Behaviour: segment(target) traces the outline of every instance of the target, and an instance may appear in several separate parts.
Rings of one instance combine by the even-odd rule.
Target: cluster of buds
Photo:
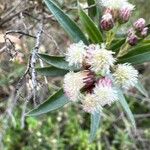
[[[134,87],[137,82],[138,74],[137,70],[136,70],[129,64],[123,64],[115,65],[116,60],[113,55],[115,53],[110,50],[106,50],[105,44],[97,45],[99,44],[92,44],[88,46],[86,46],[81,40],[79,43],[75,43],[70,45],[66,53],[66,61],[68,61],[69,65],[72,66],[76,66],[80,68],[80,71],[75,72],[71,71],[65,75],[64,80],[64,90],[66,95],[70,101],[75,102],[80,101],[82,104],[83,110],[87,112],[92,113],[96,111],[101,111],[104,106],[106,105],[110,105],[114,102],[118,100],[118,97],[117,88],[129,89],[132,87]]]
[[[145,21],[146,23],[145,19],[141,18],[139,19],[133,23],[133,28],[129,29],[128,34],[127,40],[130,45],[133,46],[137,44],[138,43],[138,39],[140,38],[144,38],[147,37],[148,33],[148,27],[146,27]]]
[[[100,23],[100,26],[103,30],[108,31],[114,27],[115,21],[118,21],[120,23],[125,23],[129,21],[131,15],[134,8],[134,5],[133,5],[126,1],[128,0],[101,0],[101,3],[104,8],[105,8],[104,15],[103,14],[102,19]]]

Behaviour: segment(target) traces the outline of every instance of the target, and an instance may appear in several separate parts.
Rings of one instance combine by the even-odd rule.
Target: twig
[[[38,52],[40,45],[41,35],[43,31],[43,22],[40,26],[40,28],[37,34],[36,38],[36,42],[35,46],[32,51],[31,60],[30,64],[31,62],[31,76],[33,87],[33,97],[34,105],[36,105],[36,96],[37,82],[36,78],[37,74],[36,76],[35,65],[37,60],[37,56],[36,55]]]
[[[0,55],[4,52],[7,47],[5,46],[3,46],[0,50]]]
[[[36,36],[31,35],[20,30],[9,30],[8,32],[7,30],[5,34],[8,35],[6,34],[16,33],[20,34],[34,38],[36,38]]]

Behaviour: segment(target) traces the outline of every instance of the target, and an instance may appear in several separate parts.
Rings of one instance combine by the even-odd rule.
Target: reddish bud
[[[148,34],[148,27],[147,27],[143,28],[143,30],[141,31],[141,35],[144,39]]]
[[[130,17],[131,17],[132,11],[130,8],[124,7],[126,8],[122,8],[119,13],[119,15],[121,23],[123,23],[128,22]]]
[[[137,20],[133,25],[137,31],[142,31],[145,26],[145,19],[141,18]]]
[[[131,46],[135,46],[136,45],[138,41],[138,37],[134,34],[129,37],[128,38],[128,42]]]
[[[85,85],[82,89],[83,91],[90,92],[90,94],[95,86],[95,84],[94,84],[96,80],[95,75],[93,72],[86,70],[88,71],[84,71],[84,72],[86,75],[83,79],[83,81]]]
[[[131,35],[135,34],[135,32],[133,28],[130,28],[127,33],[128,37],[133,36]]]
[[[114,27],[114,21],[112,15],[110,13],[106,13],[106,14],[102,16],[102,21],[101,19],[100,25],[103,30],[108,31]]]

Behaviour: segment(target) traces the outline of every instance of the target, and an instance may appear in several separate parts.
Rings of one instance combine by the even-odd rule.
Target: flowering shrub
[[[52,66],[46,69],[46,75],[53,76],[64,76],[63,85],[63,89],[61,89],[53,95],[45,102],[29,112],[27,115],[34,116],[42,114],[59,108],[70,102],[77,103],[82,106],[83,110],[91,114],[91,122],[90,141],[94,140],[95,135],[100,122],[100,117],[103,112],[103,108],[107,105],[110,106],[115,102],[120,103],[125,111],[133,126],[136,127],[133,115],[126,101],[123,93],[134,87],[144,95],[148,95],[138,79],[138,71],[132,66],[134,65],[150,61],[150,43],[145,41],[149,34],[149,25],[146,25],[146,21],[142,18],[141,18],[134,22],[132,28],[120,38],[117,37],[117,30],[127,22],[128,22],[135,8],[135,6],[131,4],[126,0],[102,0],[99,2],[103,8],[103,12],[102,16],[98,16],[100,7],[92,0],[94,9],[97,13],[95,14],[90,11],[91,6],[88,7],[90,13],[90,17],[79,5],[79,17],[85,33],[83,33],[76,23],[69,18],[52,0],[44,0],[48,8],[68,34],[74,43],[69,46],[68,47],[64,56],[51,56],[44,54],[38,54],[39,57]],[[36,70],[45,75],[45,68],[39,68]],[[97,18],[101,18],[97,22]]]

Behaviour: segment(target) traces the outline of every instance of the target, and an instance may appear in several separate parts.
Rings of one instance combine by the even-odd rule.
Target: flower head
[[[138,37],[134,34],[130,35],[127,39],[128,43],[132,46],[135,46],[138,42]]]
[[[145,26],[145,21],[146,23],[145,19],[141,18],[139,19],[135,22],[134,23],[133,25],[137,31],[142,31]]]
[[[147,27],[143,28],[143,30],[141,31],[141,35],[144,39],[148,34],[148,27]]]
[[[105,106],[106,104],[110,105],[115,101],[118,99],[117,91],[114,89],[113,89],[112,85],[112,81],[108,78],[107,77],[100,79],[95,88],[94,89],[94,94],[97,100],[101,106]]]
[[[74,65],[78,67],[81,67],[85,56],[86,54],[86,49],[85,51],[86,46],[81,40],[80,42],[72,44],[70,46],[67,50],[66,57],[66,61],[68,61],[70,66],[73,66]]]
[[[103,30],[108,31],[114,27],[114,21],[112,15],[109,13],[107,13],[103,15],[102,18],[101,23],[100,21],[100,26]]]
[[[122,7],[119,12],[119,17],[121,22],[124,23],[128,21],[131,15],[134,8],[134,7],[132,4],[128,4],[128,3]]]
[[[97,100],[93,94],[86,94],[84,98],[81,102],[82,102],[82,106],[84,111],[89,113],[93,113],[99,111],[103,110],[102,109],[102,108]]]
[[[85,84],[83,78],[85,78],[85,73],[81,72],[73,73],[75,72],[70,72],[66,74],[64,78],[64,89],[66,96],[70,99],[68,100],[74,101],[78,101],[81,95],[80,91],[81,89]]]
[[[104,7],[112,9],[118,9],[118,10],[122,8],[124,6],[129,6],[130,4],[130,8],[132,4],[131,4],[126,0],[100,0],[101,5]]]
[[[126,89],[130,89],[128,88],[135,86],[135,83],[136,85],[138,78],[137,80],[138,76],[138,71],[133,68],[134,67],[127,63],[123,64],[119,64],[114,74],[113,75],[115,78],[115,83],[122,87]]]
[[[91,67],[91,70],[97,73],[98,72],[102,72],[100,73],[105,74],[109,73],[110,66],[114,66],[113,65],[115,61],[115,57],[114,59],[112,54],[115,54],[111,51],[107,50],[106,49],[104,45],[101,45],[101,47],[98,45],[96,45],[94,51],[93,49],[91,50],[89,46],[89,49],[87,51],[88,54],[87,59],[87,64],[88,62]]]

